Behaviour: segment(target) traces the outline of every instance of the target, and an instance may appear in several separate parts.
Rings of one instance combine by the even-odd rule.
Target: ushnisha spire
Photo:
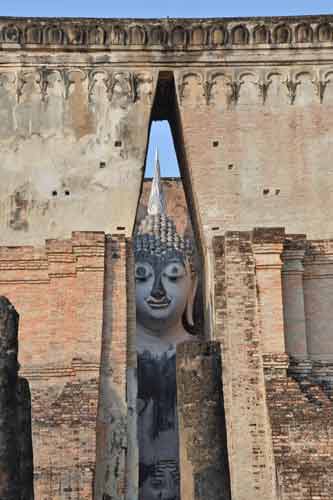
[[[162,186],[161,182],[160,165],[158,150],[156,147],[155,159],[154,174],[150,196],[148,204],[148,215],[161,215],[165,214],[166,210],[165,200]]]
[[[166,213],[166,205],[161,183],[160,172],[160,165],[157,151],[156,150],[155,168],[153,181],[148,206],[148,212],[145,218],[141,221],[134,239],[134,251],[136,258],[152,256],[161,259],[167,259],[176,254],[184,258],[193,256],[193,245],[191,240],[183,237],[178,233],[174,222]]]

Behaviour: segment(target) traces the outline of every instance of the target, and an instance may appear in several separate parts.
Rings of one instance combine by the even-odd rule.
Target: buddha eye
[[[149,268],[144,265],[137,265],[135,271],[135,277],[137,281],[146,281],[152,274]]]
[[[179,263],[175,263],[167,266],[165,270],[164,274],[170,281],[174,282],[181,278],[185,275],[185,270],[183,266]]]

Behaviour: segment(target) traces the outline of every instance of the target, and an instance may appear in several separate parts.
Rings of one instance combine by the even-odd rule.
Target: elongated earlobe
[[[194,319],[193,315],[194,311],[194,304],[197,291],[198,287],[198,276],[196,275],[194,280],[193,281],[190,293],[188,299],[186,307],[186,320],[188,324],[192,327],[194,327]]]

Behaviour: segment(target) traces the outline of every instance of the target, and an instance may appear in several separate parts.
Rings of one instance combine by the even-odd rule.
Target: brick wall
[[[37,500],[67,500],[76,498],[92,500],[92,486],[95,464],[95,440],[103,309],[104,267],[104,255],[105,237],[103,233],[73,233],[71,240],[59,241],[48,240],[44,249],[35,249],[28,247],[0,248],[0,294],[8,297],[20,313],[20,354],[21,372],[30,381],[32,398],[32,423],[35,475],[35,494]]]
[[[215,270],[215,334],[222,344],[222,357],[224,394],[226,412],[230,469],[233,500],[245,498],[270,498],[280,500],[327,500],[333,498],[332,386],[330,380],[331,367],[323,364],[319,368],[305,357],[290,360],[286,354],[281,337],[281,269],[280,254],[282,247],[280,230],[255,230],[250,233],[228,233],[223,237],[214,238]],[[330,248],[329,242],[309,243],[312,252],[320,247],[321,258],[326,262],[325,255]],[[285,252],[290,252],[293,245],[297,254],[288,254],[285,258],[300,259],[299,237],[294,236],[297,244],[285,243]],[[296,324],[289,309],[289,326],[301,328],[304,336],[304,323],[296,316]],[[273,473],[271,488],[262,493],[265,482],[265,471]],[[303,272],[299,265],[293,264],[289,272]],[[292,292],[299,294],[298,280]],[[294,300],[298,308],[303,304]],[[280,290],[277,282],[280,274]],[[274,315],[280,320],[274,323]],[[272,328],[267,327],[271,322]]]
[[[263,339],[260,333],[260,319],[259,315],[255,266],[256,262],[252,244],[252,233],[229,232],[223,237],[215,237],[213,243],[215,262],[215,320],[214,331],[216,340],[220,341],[222,346],[222,369],[231,487],[231,495],[233,500],[255,499],[260,500],[276,500],[274,462],[269,419],[267,411],[262,354],[264,345]]]
[[[333,419],[332,400],[322,387],[306,377],[298,380],[290,376],[276,377],[269,368],[266,372],[266,391],[272,430],[274,451],[277,471],[277,482],[281,500],[331,500],[333,496]]]

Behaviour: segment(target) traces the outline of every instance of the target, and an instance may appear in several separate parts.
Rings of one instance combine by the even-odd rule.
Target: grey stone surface
[[[177,389],[180,441],[181,500],[231,500],[226,431],[223,397],[220,344],[216,342],[193,342],[179,344],[177,348]]]

